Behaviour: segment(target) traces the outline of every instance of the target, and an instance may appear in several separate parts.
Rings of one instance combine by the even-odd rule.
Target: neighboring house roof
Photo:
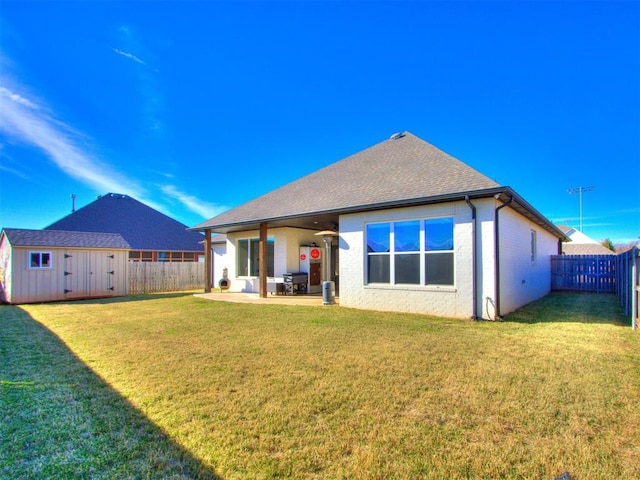
[[[118,233],[125,239],[133,250],[174,251],[202,252],[204,248],[203,243],[203,236],[199,233],[187,230],[187,226],[127,195],[109,193],[88,204],[49,226],[44,230],[58,230],[92,232]]]
[[[271,226],[291,226],[320,229],[336,224],[340,214],[464,199],[467,194],[471,199],[498,195],[504,202],[510,198],[514,200],[512,206],[561,238],[563,234],[559,230],[508,187],[504,187],[467,165],[410,133],[405,132],[328,166],[195,226],[193,230],[210,230],[224,233],[255,228],[261,223],[267,223]]]
[[[559,225],[558,228],[565,233],[570,240],[571,243],[562,243],[562,253],[568,255],[615,255],[615,253],[600,243],[576,229],[575,228],[563,225]]]
[[[68,248],[95,248],[118,249],[130,249],[129,245],[120,234],[108,233],[83,232],[50,230],[38,230],[6,228],[2,231],[12,246],[31,247]]]
[[[563,241],[562,248],[562,253],[566,255],[614,255],[617,254],[604,246],[600,244],[593,244],[587,243],[583,244],[565,243]]]

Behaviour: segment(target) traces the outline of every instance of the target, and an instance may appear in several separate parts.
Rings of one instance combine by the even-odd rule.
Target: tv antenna
[[[583,232],[583,220],[582,193],[592,192],[595,188],[595,186],[581,186],[567,189],[568,194],[574,194],[579,193],[579,211],[580,231]]]

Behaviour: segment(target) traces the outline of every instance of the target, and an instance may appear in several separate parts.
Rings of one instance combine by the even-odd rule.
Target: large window
[[[34,269],[48,269],[52,268],[52,257],[51,252],[37,252],[33,251],[29,253],[29,268]]]
[[[384,283],[398,285],[454,285],[454,266],[453,217],[429,219],[367,224],[366,229],[367,261],[367,283]]]
[[[255,277],[259,276],[259,239],[242,239],[238,241],[237,254],[237,275]],[[274,277],[274,242],[273,238],[267,238],[267,276]]]

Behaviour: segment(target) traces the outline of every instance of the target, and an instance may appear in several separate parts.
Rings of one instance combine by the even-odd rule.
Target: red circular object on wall
[[[320,256],[320,250],[316,249],[312,249],[310,253],[311,257],[314,259],[318,259]]]
[[[306,261],[306,256],[304,253],[300,255],[300,259],[304,261],[305,259]]]

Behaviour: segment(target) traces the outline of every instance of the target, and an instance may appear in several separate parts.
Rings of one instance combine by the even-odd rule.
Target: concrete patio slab
[[[322,295],[269,295],[265,298],[261,298],[258,293],[214,292],[209,293],[202,293],[194,294],[195,297],[203,298],[208,300],[239,303],[265,304],[296,305],[323,306],[323,300]],[[339,305],[339,299],[335,298],[335,305]]]

